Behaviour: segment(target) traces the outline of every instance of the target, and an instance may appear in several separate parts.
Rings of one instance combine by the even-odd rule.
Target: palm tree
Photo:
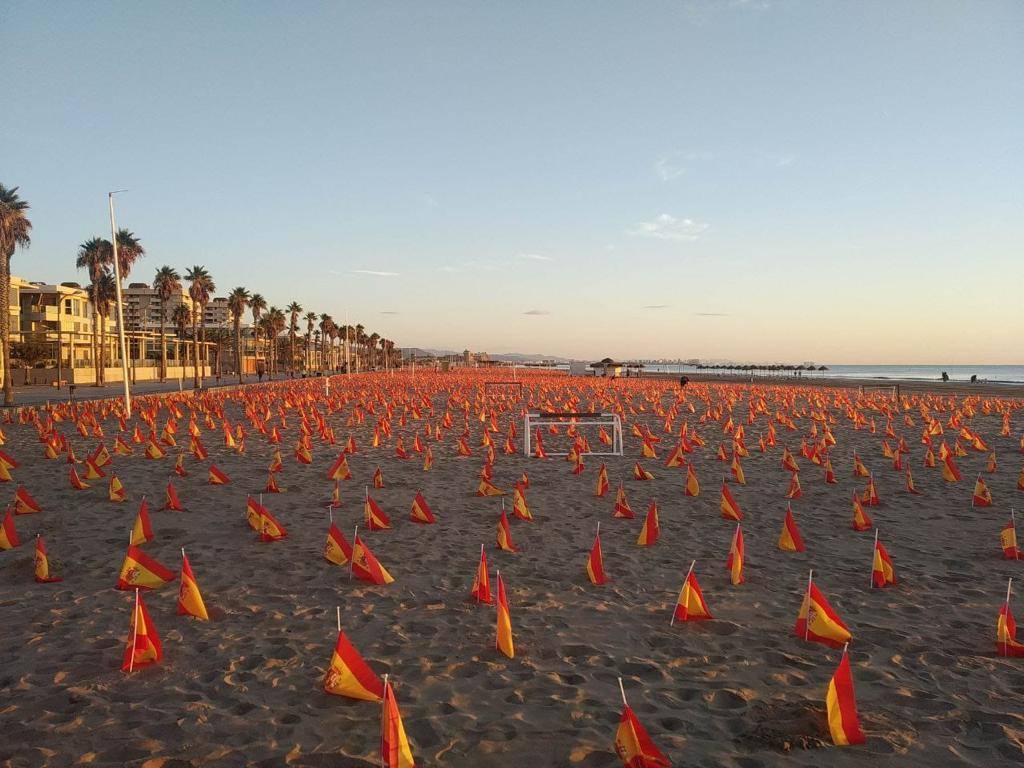
[[[330,315],[322,312],[319,317],[319,326],[321,342],[320,343],[320,358],[318,368],[320,370],[325,370],[325,362],[327,342],[328,335],[327,330],[328,324],[332,322]]]
[[[359,363],[360,349],[366,342],[367,338],[365,335],[365,327],[358,323],[355,327],[355,331],[354,336],[357,348],[356,352],[357,370],[362,369]]]
[[[305,345],[305,362],[304,369],[308,372],[311,366],[310,357],[310,346],[315,323],[318,318],[317,313],[310,311],[303,318],[306,322]]]
[[[253,293],[250,298],[249,305],[252,314],[254,334],[255,355],[258,359],[259,353],[259,330],[261,326],[259,322],[262,314],[267,308],[267,303],[264,297],[258,293]]]
[[[199,368],[199,336],[197,332],[197,326],[202,325],[205,340],[205,319],[203,315],[203,310],[209,301],[210,295],[216,288],[207,270],[202,265],[197,265],[187,270],[185,279],[190,283],[189,294],[193,302],[192,320],[193,338],[193,351],[194,387],[199,388],[201,379]]]
[[[191,312],[187,306],[183,303],[179,303],[175,308],[172,314],[172,322],[175,326],[179,342],[185,339],[186,333],[191,317]],[[179,351],[176,355],[178,359],[178,364],[184,374],[184,359]],[[183,348],[179,345],[178,349]],[[184,347],[186,351],[188,347]]]
[[[87,269],[89,274],[92,309],[92,355],[95,372],[95,386],[101,386],[105,378],[104,368],[100,365],[100,350],[98,345],[99,321],[99,298],[97,294],[99,288],[101,276],[106,266],[111,260],[111,245],[109,241],[94,236],[80,245],[76,260],[76,268],[81,269]]]
[[[290,314],[288,331],[289,341],[289,353],[290,357],[289,364],[289,371],[291,376],[294,377],[295,369],[295,349],[296,335],[298,328],[298,318],[303,309],[301,305],[297,302],[293,301],[286,307],[286,311]]]
[[[272,363],[273,361],[273,321],[268,311],[260,317],[257,326],[267,340],[266,365],[268,380],[272,379],[273,371]]]
[[[145,255],[145,250],[133,232],[122,228],[117,231],[118,266],[122,281],[127,279],[132,267],[136,261]],[[112,267],[112,249],[108,254],[108,263]]]
[[[99,366],[105,369],[107,348],[106,339],[106,328],[112,305],[116,300],[116,283],[113,273],[105,266],[101,271],[96,281],[88,287],[89,292],[94,296],[96,313],[99,317]]]
[[[237,287],[228,295],[228,308],[231,314],[234,328],[239,383],[241,384],[243,380],[241,329],[241,319],[251,298],[249,292],[243,287]]]
[[[10,305],[11,260],[16,248],[28,248],[31,243],[30,232],[32,225],[26,214],[29,204],[17,195],[18,187],[8,189],[0,183],[0,293],[3,297],[3,304]],[[13,382],[11,377],[10,358],[10,307],[5,305],[0,313],[0,345],[2,353],[4,405],[14,404]]]
[[[276,307],[271,307],[268,311],[268,315],[270,322],[270,327],[272,343],[274,366],[274,370],[277,371],[279,364],[279,356],[278,341],[281,333],[285,330],[287,325],[285,315],[283,311]]]
[[[379,341],[380,337],[375,331],[367,339],[369,358],[369,369],[373,370],[375,363],[377,342]]]
[[[180,294],[181,289],[180,276],[174,268],[164,265],[157,270],[153,283],[153,288],[156,292],[160,302],[161,367],[160,372],[160,382],[165,381],[167,368],[167,354],[165,328],[166,314],[166,303],[174,296]]]

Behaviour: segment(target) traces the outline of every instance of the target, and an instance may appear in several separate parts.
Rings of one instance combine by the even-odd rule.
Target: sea
[[[969,382],[972,375],[976,375],[979,381],[999,383],[1024,383],[1024,365],[846,365],[826,363],[827,371],[802,371],[804,377],[836,377],[858,379],[889,379],[899,381],[940,381],[943,372],[947,373],[951,381]],[[645,363],[644,372],[681,374],[698,371],[694,365]],[[792,376],[792,372],[778,371],[773,376]],[[700,374],[715,374],[715,369],[702,369]],[[768,372],[754,372],[754,376],[763,375]]]

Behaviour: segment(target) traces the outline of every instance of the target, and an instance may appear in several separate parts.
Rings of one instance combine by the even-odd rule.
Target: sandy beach
[[[4,451],[22,464],[0,491],[9,500],[21,482],[44,510],[14,519],[22,546],[0,553],[0,691],[0,766],[378,766],[380,706],[326,694],[320,686],[336,640],[335,609],[340,606],[342,628],[376,673],[390,674],[418,766],[617,766],[613,743],[621,707],[618,677],[636,714],[672,764],[745,768],[764,766],[1011,766],[1024,762],[1024,662],[995,655],[995,623],[1009,577],[1024,577],[1024,563],[1003,560],[998,533],[1024,497],[1018,486],[1024,399],[986,393],[968,398],[905,392],[892,427],[906,442],[918,497],[904,492],[904,477],[883,454],[885,393],[860,397],[854,388],[694,382],[682,393],[675,381],[526,376],[521,400],[516,387],[484,389],[488,373],[399,374],[331,378],[280,384],[140,401],[142,408],[159,404],[158,435],[168,418],[167,401],[180,406],[177,442],[164,459],[114,455],[111,467],[128,491],[125,503],[108,502],[105,478],[84,491],[70,488],[65,456],[47,460],[34,423],[3,423]],[[120,671],[134,595],[114,588],[136,511],[145,494],[156,538],[142,549],[177,572],[184,546],[211,615],[209,623],[176,615],[177,581],[144,596],[164,644],[164,662],[127,674]],[[811,568],[817,584],[852,631],[850,659],[866,745],[833,748],[825,721],[825,691],[841,653],[793,636],[794,624]],[[587,458],[581,476],[561,456],[540,460],[522,454],[522,408],[603,411],[623,406],[625,455]],[[371,490],[393,527],[364,537],[395,583],[371,586],[323,559],[331,484],[325,475],[351,435],[357,445],[334,518],[348,538],[361,522],[364,490],[379,465],[386,487]],[[997,472],[987,474],[988,450],[956,458],[964,480],[951,484],[923,464],[922,405],[943,423],[967,405],[964,421],[997,454]],[[480,406],[497,421],[493,483],[508,492],[525,471],[533,522],[511,520],[517,554],[497,551],[494,534],[502,500],[474,494],[485,456]],[[869,589],[873,533],[852,531],[850,497],[867,483],[853,473],[853,453],[873,472],[881,504],[868,509],[896,566],[897,586]],[[481,544],[507,584],[517,657],[509,660],[495,651],[495,609],[468,599]],[[281,541],[263,544],[245,522],[246,496],[261,493],[276,448],[282,453],[281,492],[262,499],[290,534]],[[723,475],[745,516],[746,584],[732,586],[725,563],[735,526],[718,512]],[[795,454],[804,496],[790,503],[808,549],[798,554],[777,549],[790,475],[781,465],[783,446]],[[676,598],[692,559],[714,620],[669,624]],[[822,411],[830,417],[836,485],[799,453]],[[663,467],[685,421],[707,443],[688,455],[701,486],[698,498],[683,497],[686,469]],[[302,412],[316,408],[335,432],[335,446],[314,435],[311,465],[293,457]],[[745,429],[744,485],[737,485],[716,454],[728,419]],[[598,521],[610,585],[592,586],[584,569]],[[32,563],[35,534],[44,535],[58,584],[35,584]],[[201,411],[222,409],[228,423],[246,428],[245,453],[224,446],[220,417],[208,428]],[[635,545],[650,502],[657,501],[663,535],[653,548]],[[65,420],[54,425],[82,460],[99,445]],[[193,407],[210,458],[188,456],[186,426]],[[419,526],[408,517],[417,490],[429,501],[438,523]],[[109,404],[97,415],[110,451],[122,432]],[[979,472],[992,490],[993,507],[972,509],[971,494]],[[279,447],[253,428],[246,404],[281,431]],[[636,520],[612,518],[615,489],[622,482]],[[659,438],[657,458],[643,458],[634,424]],[[160,511],[169,478],[178,490],[185,512]],[[392,435],[371,448],[375,426],[390,404]],[[429,472],[411,446],[417,434],[435,455]],[[607,465],[612,493],[594,496],[600,464]],[[772,422],[778,443],[761,453],[757,441]],[[231,478],[226,486],[206,482],[211,462]],[[513,456],[501,452],[511,422],[519,432]],[[548,450],[567,450],[567,437],[544,433]],[[187,477],[172,474],[178,450],[186,450]],[[471,457],[457,455],[457,440],[468,426]],[[631,479],[637,460],[655,476],[650,482]],[[1011,436],[1001,437],[1002,411],[1010,412]],[[407,461],[394,456],[398,437],[412,455]],[[853,428],[853,410],[877,428]],[[958,430],[948,426],[942,438],[952,447]],[[766,406],[748,423],[750,401]],[[793,419],[792,431],[775,419],[780,412]],[[366,420],[350,424],[357,406]],[[447,410],[454,425],[439,427]]]

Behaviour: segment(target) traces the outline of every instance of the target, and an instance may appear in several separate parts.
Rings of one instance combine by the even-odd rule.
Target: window
[[[73,303],[71,299],[65,299],[64,304],[64,315],[72,315],[72,303]]]

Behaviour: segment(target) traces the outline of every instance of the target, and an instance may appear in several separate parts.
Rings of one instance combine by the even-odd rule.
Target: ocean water
[[[840,365],[826,364],[829,370],[821,372],[802,371],[804,377],[821,377],[830,376],[859,379],[870,379],[877,378],[899,380],[940,380],[944,370],[952,381],[968,382],[973,374],[981,381],[1011,383],[1024,383],[1024,365]],[[648,364],[644,367],[647,372],[681,373],[698,372],[694,366],[671,364]],[[792,372],[781,371],[774,374],[782,376],[791,376]],[[699,373],[715,373],[715,370],[704,370]],[[755,376],[768,374],[754,371]]]

